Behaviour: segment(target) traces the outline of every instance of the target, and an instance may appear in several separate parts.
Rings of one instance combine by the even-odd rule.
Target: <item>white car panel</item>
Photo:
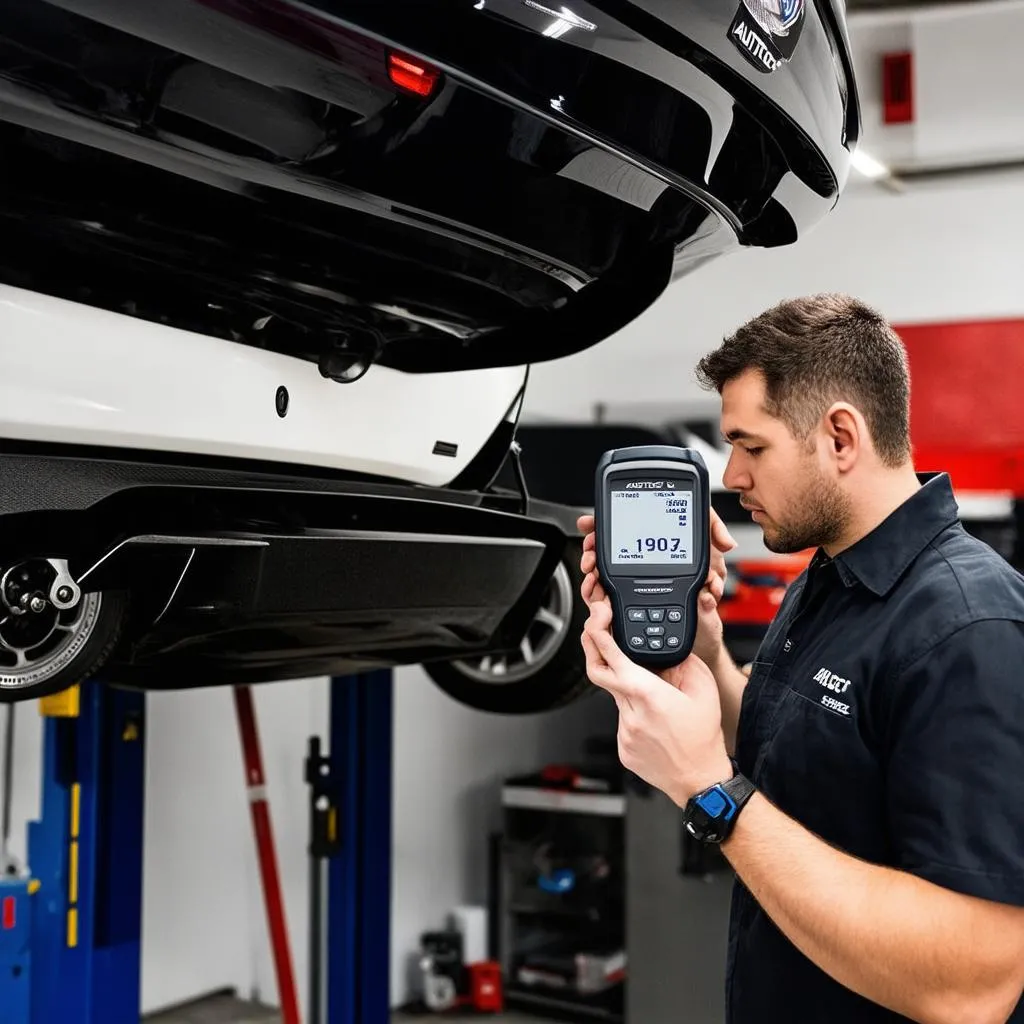
[[[508,412],[525,382],[527,367],[503,367],[447,373],[408,374],[375,365],[355,383],[341,384],[322,377],[316,365],[306,361],[7,286],[0,286],[0,438],[175,452],[270,461],[378,475],[436,487],[450,482],[471,460]],[[288,389],[287,415],[278,416],[275,398],[281,385]],[[435,442],[457,447],[455,456],[434,454]]]

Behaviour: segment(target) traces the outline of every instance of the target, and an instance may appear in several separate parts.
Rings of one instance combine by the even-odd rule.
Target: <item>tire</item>
[[[78,614],[73,631],[68,634],[69,638],[32,664],[18,669],[11,666],[11,649],[0,642],[0,703],[12,703],[32,700],[59,692],[94,676],[105,664],[119,640],[127,616],[128,598],[126,594],[116,591],[83,592],[79,603],[72,611]]]
[[[552,578],[537,615],[527,634],[531,652],[536,659],[532,666],[520,654],[507,659],[493,657],[424,664],[423,668],[439,688],[460,703],[480,711],[510,715],[534,714],[565,706],[595,689],[587,677],[580,637],[589,611],[580,594],[582,576],[579,567],[581,547],[577,544],[568,547]]]

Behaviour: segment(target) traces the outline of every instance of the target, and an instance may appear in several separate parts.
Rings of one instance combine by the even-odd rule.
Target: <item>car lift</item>
[[[145,694],[91,681],[39,702],[44,719],[41,817],[28,825],[29,876],[0,878],[0,1024],[138,1024],[140,1014],[141,923],[146,722]],[[310,1012],[304,1024],[385,1024],[389,1019],[392,679],[389,670],[330,679],[329,756],[320,756],[320,737],[312,737],[306,767],[311,806],[311,923]],[[246,751],[247,784],[252,782],[250,751]],[[235,698],[240,720],[247,708]]]

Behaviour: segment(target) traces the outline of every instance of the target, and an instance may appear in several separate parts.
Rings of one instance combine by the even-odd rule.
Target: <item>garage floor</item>
[[[275,1011],[250,1002],[242,1001],[231,995],[215,995],[174,1009],[145,1017],[144,1024],[280,1024],[280,1017]],[[500,1015],[460,1015],[456,1018],[448,1017],[443,1019],[462,1021],[499,1021],[503,1024],[539,1024],[544,1019],[513,1012]],[[395,1013],[392,1017],[393,1024],[429,1024],[434,1015],[410,1015]]]

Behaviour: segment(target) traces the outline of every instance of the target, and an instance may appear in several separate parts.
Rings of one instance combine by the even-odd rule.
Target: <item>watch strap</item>
[[[729,780],[721,784],[722,788],[733,800],[736,804],[738,813],[753,794],[756,788],[752,782],[740,772],[734,761],[734,776]]]

